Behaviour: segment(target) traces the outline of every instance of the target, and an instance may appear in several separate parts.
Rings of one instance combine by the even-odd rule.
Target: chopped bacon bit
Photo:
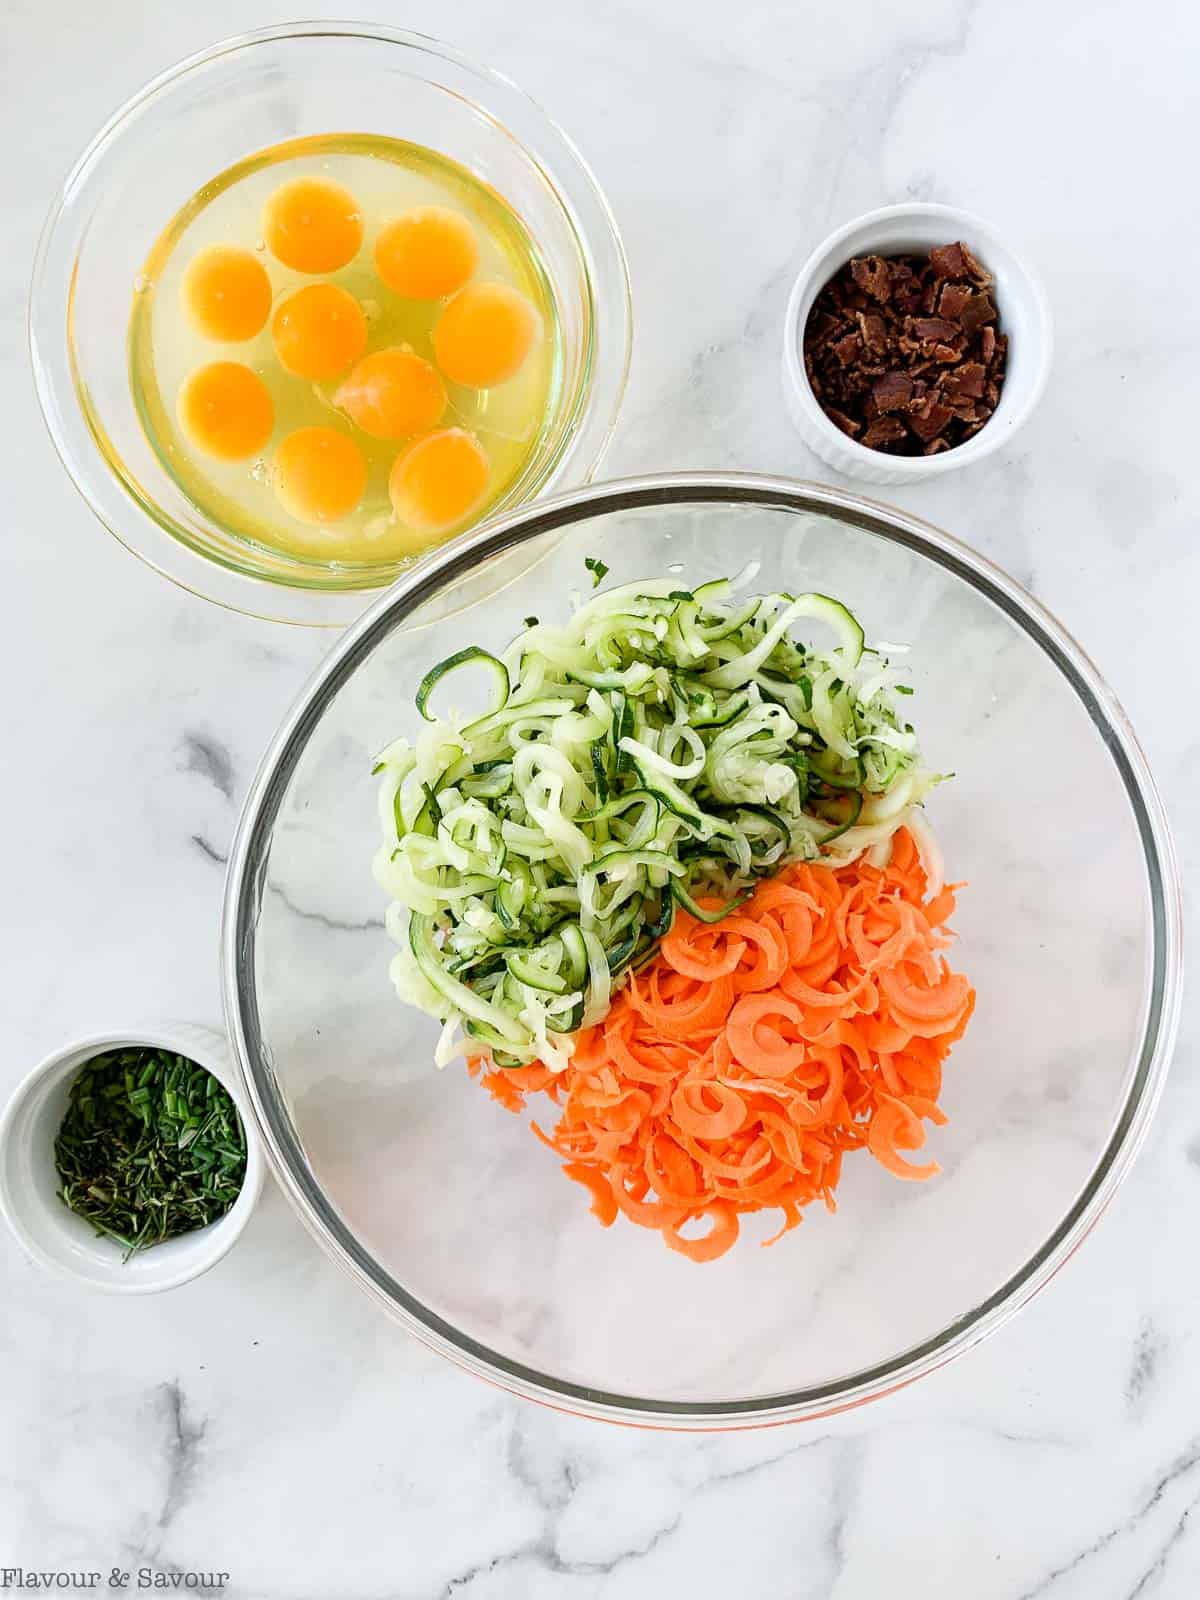
[[[844,432],[851,437],[857,437],[863,430],[863,424],[852,419],[832,406],[826,406],[825,410],[830,419]]]
[[[938,302],[938,315],[955,322],[960,316],[963,308],[973,295],[971,289],[967,285],[947,282],[943,285]]]
[[[804,333],[805,368],[818,404],[841,431],[872,448],[903,455],[935,454],[964,442],[986,424],[998,403],[1006,366],[1007,338],[998,333],[990,276],[962,241],[933,248],[928,255],[885,258],[873,254],[850,260],[819,292]]]
[[[957,242],[948,245],[932,248],[929,254],[929,261],[935,277],[945,279],[961,279],[966,277],[966,267],[962,243]]]
[[[890,263],[876,255],[854,259],[851,263],[851,272],[855,283],[869,298],[880,303],[886,303],[891,297],[892,289]]]
[[[927,442],[943,432],[953,415],[951,409],[932,396],[927,396],[911,408],[909,419],[912,429],[922,441]]]
[[[858,311],[856,318],[863,343],[867,350],[873,354],[878,354],[886,351],[888,347],[888,331],[883,317],[877,314],[865,314]]]
[[[943,394],[948,399],[957,399],[965,397],[976,398],[982,397],[984,392],[984,365],[980,362],[963,362],[954,373],[948,375],[943,386]]]
[[[998,315],[989,294],[979,292],[971,294],[959,318],[963,331],[969,336],[978,333],[984,325],[995,322]]]
[[[954,339],[959,334],[959,329],[954,322],[939,317],[907,318],[909,328],[913,336],[925,344],[946,343]]]
[[[901,440],[906,436],[905,425],[896,416],[883,416],[871,422],[862,438],[862,443],[871,448],[881,448],[884,444]]]
[[[880,414],[907,408],[913,396],[913,380],[903,372],[890,372],[876,381],[871,390],[871,396],[876,409]]]

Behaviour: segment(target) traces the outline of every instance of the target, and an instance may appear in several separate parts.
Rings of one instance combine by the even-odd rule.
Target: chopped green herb
[[[178,1054],[157,1048],[133,1046],[101,1054],[84,1065],[72,1084],[68,1106],[55,1141],[55,1161],[60,1183],[59,1198],[98,1233],[124,1246],[126,1260],[136,1252],[218,1220],[236,1202],[246,1171],[245,1133],[230,1095],[206,1069]]]
[[[525,617],[523,620],[525,628],[531,628],[539,625],[539,617],[531,615]]]
[[[599,558],[593,557],[586,557],[584,561],[585,568],[591,572],[593,577],[593,587],[598,587],[610,570],[607,564]]]
[[[896,693],[903,695],[912,695],[914,691],[912,686],[904,684],[896,684],[893,686]]]

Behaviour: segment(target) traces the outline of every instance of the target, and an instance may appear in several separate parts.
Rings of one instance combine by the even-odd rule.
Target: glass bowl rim
[[[998,567],[953,537],[910,513],[830,486],[760,474],[687,472],[614,480],[551,497],[494,519],[430,556],[404,576],[348,630],[309,679],[267,749],[245,801],[229,858],[221,930],[222,989],[228,1029],[270,1164],[288,1199],[319,1243],[411,1333],[456,1364],[521,1396],[595,1418],[663,1429],[720,1430],[826,1416],[881,1397],[935,1370],[996,1331],[1047,1284],[1091,1230],[1127,1174],[1148,1130],[1165,1081],[1179,1020],[1182,976],[1181,895],[1174,849],[1164,808],[1128,718],[1089,657],[1055,617]],[[1117,767],[1137,828],[1150,890],[1152,963],[1135,1072],[1107,1144],[1079,1195],[1039,1248],[988,1297],[921,1343],[860,1371],[795,1391],[723,1401],[663,1401],[597,1390],[540,1372],[471,1339],[410,1295],[354,1237],[327,1201],[306,1164],[261,1052],[247,1035],[258,1028],[252,973],[255,890],[267,867],[271,829],[297,761],[330,700],[380,641],[424,600],[480,562],[520,543],[593,516],[655,505],[742,503],[828,515],[915,551],[956,576],[1001,609],[1060,669],[1094,723]]]
[[[229,35],[168,65],[127,97],[92,135],[55,191],[39,233],[32,266],[26,313],[26,339],[40,412],[60,464],[91,514],[129,553],[184,591],[239,614],[300,626],[345,627],[387,587],[323,586],[278,580],[233,566],[200,550],[165,524],[170,521],[149,508],[121,477],[90,456],[97,448],[90,423],[83,421],[91,449],[82,453],[69,436],[70,423],[82,409],[77,392],[64,412],[58,393],[64,381],[75,391],[75,375],[54,376],[59,356],[38,323],[44,288],[61,225],[73,201],[113,141],[144,108],[202,66],[261,44],[316,38],[342,38],[400,46],[442,60],[522,103],[573,167],[579,195],[597,211],[620,289],[613,303],[624,337],[602,343],[614,356],[601,354],[595,328],[598,293],[593,257],[594,229],[581,221],[573,195],[546,166],[545,159],[492,110],[485,112],[531,163],[555,197],[580,248],[580,266],[591,310],[593,356],[567,428],[532,496],[504,510],[517,510],[557,484],[571,440],[589,425],[592,409],[604,387],[612,388],[586,457],[574,464],[581,483],[590,484],[609,449],[626,391],[632,361],[633,307],[628,257],[613,209],[590,164],[557,120],[513,79],[431,34],[362,20],[317,19],[266,26]],[[97,472],[116,482],[122,515],[113,511],[93,482]]]

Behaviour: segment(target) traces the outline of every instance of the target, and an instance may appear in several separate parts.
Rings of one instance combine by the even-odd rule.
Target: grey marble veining
[[[186,1290],[139,1303],[89,1299],[41,1274],[0,1238],[0,1566],[228,1570],[233,1600],[659,1600],[660,1596],[960,1600],[1188,1600],[1200,1590],[1200,1308],[1195,1269],[1200,1180],[1197,1028],[1189,1012],[1158,1120],[1130,1181],[1074,1261],[1014,1323],[952,1367],[863,1412],[808,1426],[708,1439],[621,1431],[530,1407],[464,1376],[394,1330],[317,1251],[273,1189],[230,1258]],[[1188,892],[1200,867],[1200,737],[1192,710],[1199,553],[1193,459],[1200,344],[1191,285],[1200,244],[1191,156],[1200,21],[1180,0],[1064,6],[867,0],[854,7],[670,0],[656,6],[416,1],[377,8],[388,21],[445,36],[516,78],[568,127],[608,191],[629,248],[637,308],[631,389],[606,471],[739,466],[826,478],[790,428],[778,392],[778,334],[791,275],[828,228],[872,206],[914,195],[978,209],[1042,269],[1057,320],[1056,364],[1042,409],[1005,456],[890,497],[965,538],[1034,589],[1093,655],[1131,713],[1171,810]],[[101,533],[61,472],[37,415],[21,329],[29,262],[50,190],[116,101],[170,62],[228,32],[289,17],[286,0],[193,7],[0,0],[0,116],[9,139],[0,281],[5,730],[2,1092],[62,1035],[153,1009],[211,1019],[219,1014],[215,948],[224,856],[263,745],[328,641],[223,613],[170,588]],[[337,899],[318,883],[295,886],[300,914],[339,922]]]

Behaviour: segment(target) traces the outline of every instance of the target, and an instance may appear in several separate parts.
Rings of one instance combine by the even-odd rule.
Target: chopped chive
[[[220,1082],[195,1062],[152,1048],[139,1047],[95,1056],[76,1076],[54,1147],[62,1201],[102,1235],[123,1246],[127,1258],[135,1252],[219,1219],[235,1202],[245,1176],[246,1150],[244,1131],[233,1102]]]

